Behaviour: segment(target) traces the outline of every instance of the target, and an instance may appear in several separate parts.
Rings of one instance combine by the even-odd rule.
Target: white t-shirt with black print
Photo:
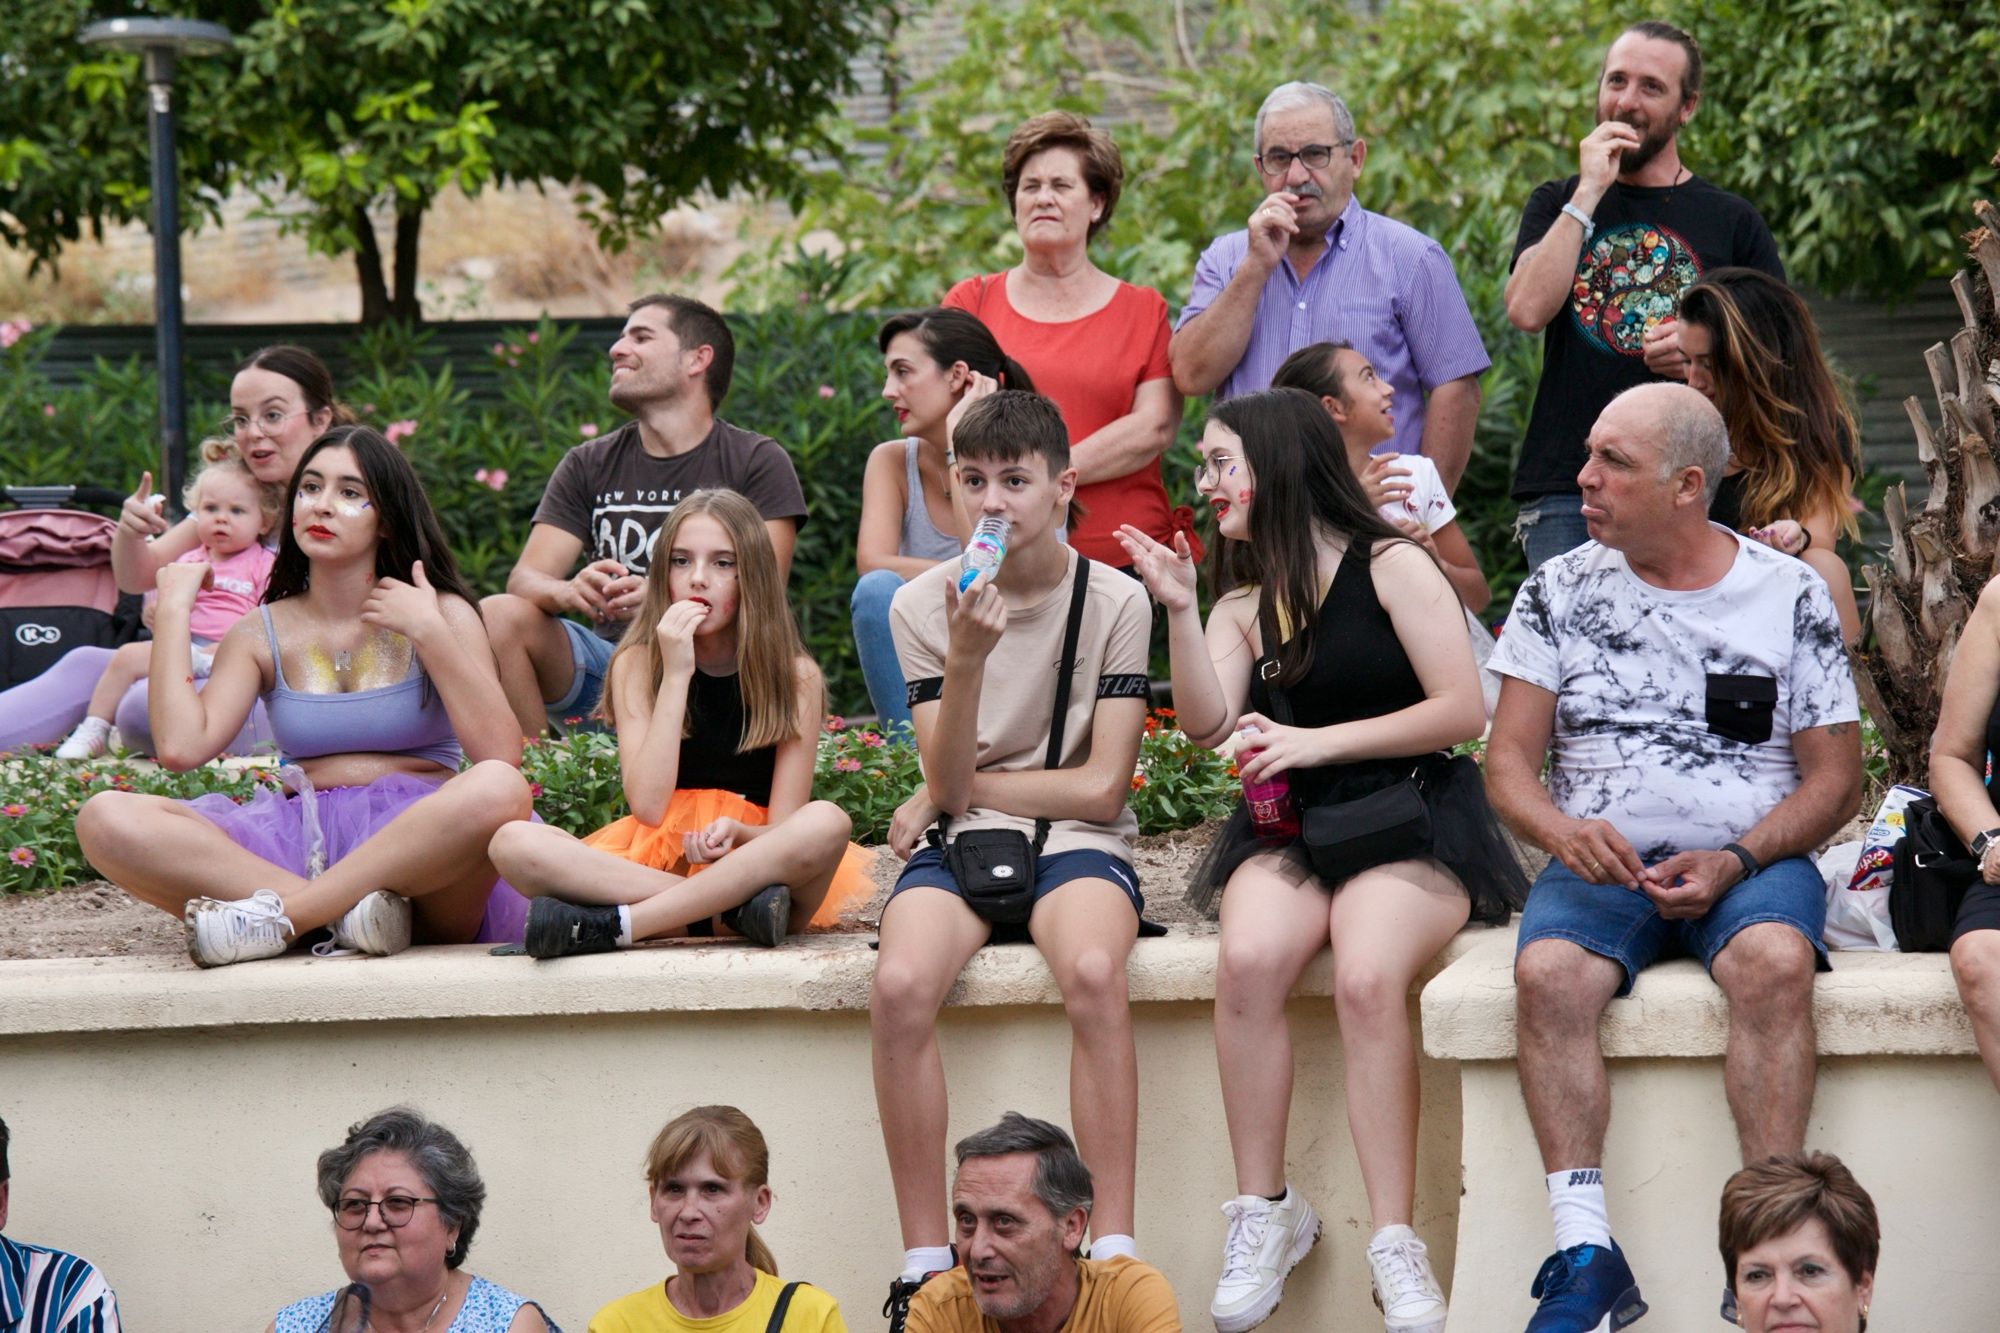
[[[1633,575],[1623,554],[1593,541],[1543,565],[1520,590],[1489,667],[1558,695],[1548,787],[1554,804],[1571,817],[1607,819],[1648,863],[1682,850],[1713,848],[1739,838],[1796,788],[1800,779],[1790,738],[1794,732],[1859,720],[1857,696],[1831,597],[1822,578],[1803,562],[1730,532],[1740,550],[1727,574],[1708,588],[1683,592],[1656,588]]]

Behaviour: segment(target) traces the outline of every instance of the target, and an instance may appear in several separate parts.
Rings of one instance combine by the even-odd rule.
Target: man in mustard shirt
[[[1180,1333],[1177,1301],[1164,1275],[1149,1265],[1124,1255],[1099,1261],[1079,1257],[1093,1202],[1092,1180],[1067,1133],[1053,1124],[1009,1112],[999,1123],[956,1144],[958,1169],[951,1194],[955,1239],[962,1265],[933,1278],[910,1299],[907,1333]]]

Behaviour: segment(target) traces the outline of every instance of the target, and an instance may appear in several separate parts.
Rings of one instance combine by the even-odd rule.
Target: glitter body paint
[[[384,628],[370,629],[354,650],[330,651],[322,644],[312,643],[286,652],[285,672],[287,685],[297,692],[309,694],[353,693],[398,684],[409,676],[413,658],[413,648],[407,637]]]

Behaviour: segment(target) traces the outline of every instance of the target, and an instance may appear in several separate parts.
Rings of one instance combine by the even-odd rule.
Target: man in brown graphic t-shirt
[[[764,517],[776,550],[781,578],[787,578],[796,534],[808,518],[803,493],[790,457],[778,443],[715,417],[729,384],[734,358],[733,336],[717,311],[688,297],[654,294],[633,302],[623,333],[612,348],[611,402],[635,417],[612,433],[571,448],[558,465],[535,513],[529,538],[509,578],[506,591],[481,602],[504,688],[525,736],[539,735],[549,719],[588,714],[598,702],[611,652],[642,600],[655,536],[668,513],[688,494],[703,488],[729,488],[744,494]]]

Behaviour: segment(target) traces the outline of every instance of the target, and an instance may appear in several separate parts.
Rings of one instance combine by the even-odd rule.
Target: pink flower
[[[818,386],[818,396],[822,399],[831,399],[835,397],[836,392],[833,386],[824,384]]]
[[[44,403],[42,410],[45,417],[52,418],[57,415],[57,409],[54,403]]]
[[[32,324],[24,319],[0,321],[0,350],[10,348],[33,328]]]
[[[530,332],[526,337],[526,342],[531,345],[538,344],[539,339],[538,332]]]
[[[834,767],[836,771],[851,773],[860,771],[862,766],[859,760],[850,758],[840,758],[835,760]]]
[[[826,732],[839,732],[846,727],[845,719],[838,715],[828,715],[823,725]]]
[[[541,783],[530,782],[531,798],[538,799],[542,796],[544,790]]]
[[[870,748],[881,748],[885,743],[883,737],[874,731],[863,731],[860,735],[861,743]]]
[[[33,850],[24,846],[13,848],[9,854],[9,859],[15,866],[26,867],[33,866],[36,862],[36,855]]]
[[[0,814],[9,817],[19,817],[27,814],[27,806],[20,804],[11,804],[0,808]]]
[[[383,431],[385,439],[393,445],[414,434],[419,426],[415,419],[402,419],[388,424]]]
[[[510,344],[507,350],[513,357],[517,357],[523,354],[523,349],[521,345],[517,344]],[[511,365],[516,363],[510,360]]]
[[[501,342],[496,342],[492,347],[492,354],[496,357],[501,357],[506,355],[507,348],[505,343]]]
[[[599,432],[599,426],[593,422],[581,424],[579,431],[581,437],[587,439],[596,437]]]
[[[519,360],[517,356],[509,356],[507,359],[507,364],[511,367],[518,367],[519,363]]]
[[[509,474],[505,469],[493,469],[481,468],[476,470],[474,477],[476,481],[487,486],[492,490],[496,492],[502,491],[507,483]]]

